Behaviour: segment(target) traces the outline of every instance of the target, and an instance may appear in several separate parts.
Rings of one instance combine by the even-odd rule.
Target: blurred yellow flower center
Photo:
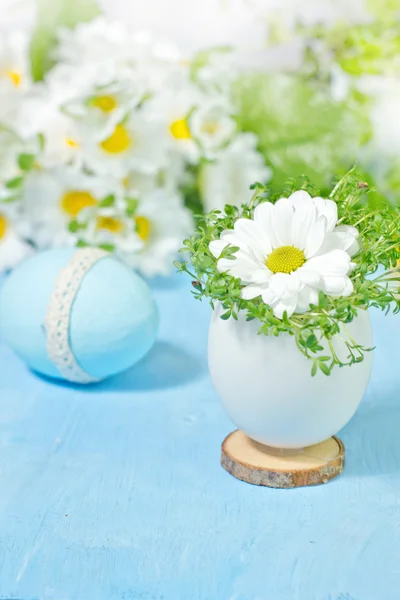
[[[66,145],[72,148],[77,148],[79,147],[79,143],[73,139],[71,138],[65,138],[65,141]]]
[[[22,80],[21,74],[19,72],[11,70],[6,70],[6,75],[14,86],[18,88],[21,84]]]
[[[203,123],[203,124],[201,128],[202,132],[207,133],[211,135],[213,135],[219,130],[220,126],[221,125],[217,122],[216,122],[211,121]]]
[[[107,95],[103,95],[101,96],[97,96],[97,97],[93,99],[92,104],[97,108],[106,113],[112,112],[117,106],[117,102],[115,98],[113,96]]]
[[[135,216],[135,220],[137,231],[137,233],[141,240],[145,241],[149,238],[151,231],[152,226],[150,221],[147,217],[143,216],[137,216],[136,218]]]
[[[286,273],[288,274],[295,271],[305,263],[305,257],[302,251],[293,246],[284,246],[274,249],[267,258],[266,265],[273,273]]]
[[[170,132],[172,136],[176,139],[191,139],[191,133],[188,124],[187,119],[183,118],[175,121],[170,125]]]
[[[65,194],[62,198],[61,203],[62,210],[69,215],[74,218],[78,215],[81,210],[85,208],[95,206],[97,202],[93,195],[89,192],[85,191],[70,191]]]
[[[8,228],[8,223],[6,218],[4,215],[0,214],[0,240],[2,240],[4,238]]]
[[[131,140],[129,135],[126,129],[122,124],[117,124],[111,136],[104,140],[100,145],[103,150],[109,153],[114,154],[121,153],[128,149],[131,144]]]
[[[106,230],[112,233],[117,234],[124,230],[124,226],[123,222],[119,219],[114,217],[108,216],[101,216],[97,218],[97,230]]]

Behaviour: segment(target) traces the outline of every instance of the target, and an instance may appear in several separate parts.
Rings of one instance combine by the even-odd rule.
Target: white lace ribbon
[[[97,248],[78,248],[66,266],[62,269],[57,278],[47,309],[45,322],[47,341],[47,348],[48,356],[64,379],[72,382],[86,384],[100,380],[91,376],[80,367],[71,349],[69,335],[70,322],[73,304],[85,275],[96,262],[110,254],[105,251]]]

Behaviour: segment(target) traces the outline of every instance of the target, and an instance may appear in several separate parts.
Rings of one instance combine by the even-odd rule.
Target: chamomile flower
[[[167,88],[162,92],[149,101],[149,111],[153,118],[164,122],[165,133],[169,141],[170,148],[180,154],[188,162],[195,163],[199,158],[201,154],[199,147],[194,138],[191,130],[190,121],[191,114],[195,108],[199,106],[204,98],[198,89],[188,84],[177,89],[171,88]]]
[[[110,20],[103,17],[99,17],[88,23],[80,23],[72,30],[63,28],[59,33],[59,43],[55,53],[60,62],[76,66],[91,66],[100,71],[110,79],[110,75],[114,74],[113,79],[124,79],[129,86],[129,81],[136,80],[147,83],[149,91],[157,91],[163,88],[167,78],[180,69],[182,61],[180,54],[175,45],[153,40],[149,34],[145,32],[130,31],[123,22]]]
[[[76,221],[81,211],[88,208],[97,206],[108,196],[122,194],[122,186],[117,182],[104,177],[90,176],[83,172],[67,167],[60,167],[49,170],[40,170],[31,174],[26,182],[23,203],[26,215],[31,225],[30,237],[39,249],[75,244],[75,239],[69,227],[70,223]]]
[[[29,53],[28,49],[29,45],[29,37],[27,33],[20,31],[12,31],[7,33],[2,33],[0,40],[0,122],[8,125],[13,122],[17,115],[20,104],[23,100],[26,93],[32,85],[32,81],[30,73]]]
[[[161,124],[156,120],[151,118],[145,108],[133,111],[122,121],[116,124],[112,122],[98,132],[94,132],[91,123],[80,122],[80,129],[82,137],[82,147],[85,158],[85,165],[94,172],[111,175],[122,180],[131,169],[133,169],[153,175],[166,166],[168,161],[167,150],[167,140]]]
[[[219,150],[223,149],[234,136],[236,129],[236,124],[232,116],[232,108],[225,99],[217,96],[203,103],[194,109],[189,120],[189,125],[192,136],[200,146],[207,158],[212,158]]]
[[[193,223],[190,211],[183,206],[182,199],[177,195],[171,195],[161,188],[145,194],[139,201],[138,206],[133,217],[135,223],[137,235],[143,244],[138,252],[124,253],[123,257],[127,264],[136,269],[146,276],[167,275],[171,273],[173,260],[175,259],[181,244],[181,239],[189,234],[193,227]]]
[[[136,231],[136,224],[132,217],[126,213],[125,206],[122,202],[117,201],[111,205],[105,206],[99,205],[88,207],[81,211],[77,218],[79,229],[77,230],[76,237],[79,241],[91,246],[101,247],[120,255],[138,252],[142,247],[142,242]]]
[[[256,149],[257,137],[251,133],[240,133],[223,151],[219,152],[215,160],[202,166],[200,174],[200,191],[206,212],[215,209],[222,209],[226,204],[239,205],[249,199],[251,195],[249,187],[254,181],[266,182],[271,174],[270,168],[266,167],[262,155],[258,153]]]
[[[218,271],[227,272],[243,282],[242,297],[248,300],[261,296],[262,300],[272,308],[276,317],[282,318],[285,311],[289,317],[295,312],[306,312],[312,304],[318,304],[318,295],[320,290],[331,296],[349,296],[354,289],[349,274],[354,266],[350,256],[358,250],[357,242],[358,232],[356,228],[348,226],[338,226],[337,204],[333,201],[310,197],[306,191],[297,191],[288,198],[282,198],[274,204],[267,202],[257,205],[253,219],[237,219],[233,230],[222,232],[220,239],[210,243],[210,250],[217,259],[228,244],[239,248],[233,260],[219,258]]]
[[[17,225],[21,217],[19,205],[14,203],[0,203],[0,273],[1,273],[13,268],[22,260],[33,253],[33,247],[26,243],[18,231]]]

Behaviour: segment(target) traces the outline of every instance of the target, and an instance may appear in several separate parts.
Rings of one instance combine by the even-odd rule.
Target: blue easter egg
[[[0,338],[6,343],[34,370],[50,377],[85,383],[103,379],[129,368],[143,357],[153,345],[158,331],[158,311],[150,290],[146,283],[134,272],[112,255],[90,248],[79,249],[63,248],[40,253],[25,261],[8,276],[0,291]]]

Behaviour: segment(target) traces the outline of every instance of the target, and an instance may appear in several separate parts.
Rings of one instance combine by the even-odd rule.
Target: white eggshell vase
[[[217,306],[212,317],[209,334],[209,367],[213,383],[227,413],[239,429],[255,441],[273,448],[286,449],[298,449],[317,444],[337,433],[353,416],[363,396],[370,377],[372,352],[367,352],[364,361],[348,367],[335,367],[330,377],[318,372],[315,377],[311,377],[311,363],[297,348],[294,338],[285,333],[277,337],[258,335],[260,324],[257,320],[246,321],[244,313],[240,313],[238,322],[231,318],[225,321],[220,318],[223,309]],[[346,326],[348,331],[355,340],[366,347],[372,347],[372,338],[369,314],[365,311],[360,311],[359,316]],[[342,339],[334,339],[335,350],[343,357],[348,355]]]

